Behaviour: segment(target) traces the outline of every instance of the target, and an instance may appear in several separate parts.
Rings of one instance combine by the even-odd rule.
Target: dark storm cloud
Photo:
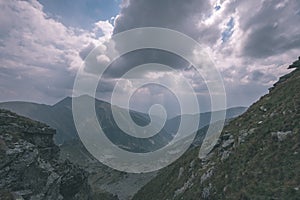
[[[209,1],[189,0],[182,1],[182,0],[143,0],[129,0],[121,10],[119,16],[116,18],[115,23],[114,34],[135,28],[148,27],[163,27],[181,32],[191,37],[196,40],[200,39],[200,43],[210,44],[215,43],[220,36],[220,31],[218,25],[208,26],[201,26],[200,23],[212,15],[214,8]]]
[[[268,26],[260,27],[260,28],[255,30],[255,28],[253,31],[246,42],[244,49],[244,55],[246,55],[252,57],[261,58],[279,53],[283,50],[277,46],[280,45],[280,41],[285,40],[279,35],[274,34],[277,32],[276,28],[271,25],[266,25]]]
[[[197,36],[198,34],[195,29],[195,25],[196,25],[198,21],[205,17],[205,14],[212,9],[208,1],[190,0],[162,0],[130,0],[128,6],[123,8],[120,13],[120,16],[117,18],[114,33],[118,33],[129,29],[149,26],[156,27],[161,27],[168,28],[183,32],[191,36]]]
[[[300,2],[295,0],[286,1],[278,0],[272,1],[264,1],[261,6],[259,10],[253,11],[257,14],[248,16],[242,14],[240,26],[244,31],[249,34],[243,48],[243,55],[248,56],[254,58],[265,58],[271,56],[277,55],[293,49],[300,48],[300,28],[296,25],[300,22],[300,17],[297,13],[297,11],[300,7]]]
[[[212,40],[212,34],[206,34],[209,32],[214,30],[207,29],[200,33],[197,29],[197,24],[207,15],[209,10],[212,9],[208,1],[189,0],[185,1],[179,0],[166,0],[162,1],[154,0],[130,0],[127,5],[122,8],[119,16],[115,22],[114,34],[134,28],[147,27],[161,27],[176,30],[184,33],[196,39],[200,36],[206,37],[207,40]],[[168,52],[150,49],[145,49],[143,50],[135,51],[121,58],[121,62],[115,62],[110,68],[107,76],[118,77],[137,65],[148,63],[158,63],[167,65],[175,69],[183,69],[189,66],[187,62],[178,56]]]
[[[141,50],[133,51],[129,53],[122,56],[115,61],[108,67],[106,72],[104,73],[104,77],[108,78],[112,77],[113,78],[118,78],[131,69],[137,66],[147,63],[158,63],[166,65],[171,67],[175,69],[181,69],[186,67],[190,64],[184,59],[170,52],[154,49],[143,49]],[[137,76],[143,76],[143,74],[137,74]]]

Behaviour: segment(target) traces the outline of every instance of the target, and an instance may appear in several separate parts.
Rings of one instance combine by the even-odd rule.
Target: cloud
[[[210,4],[208,1],[188,0],[184,1],[178,0],[169,0],[159,1],[155,0],[151,1],[145,0],[131,0],[124,3],[127,5],[122,8],[118,18],[117,17],[114,33],[117,33],[134,28],[149,26],[170,28],[175,30],[182,31],[192,36],[196,34],[194,26],[200,20],[206,15],[207,11],[211,10]]]
[[[300,3],[297,1],[286,1],[277,0],[273,1],[264,1],[261,5],[259,10],[255,10],[255,12],[247,18],[245,17],[240,20],[243,20],[240,27],[245,34],[246,39],[242,50],[243,52],[243,56],[248,56],[252,58],[263,58],[280,54],[296,48],[300,48],[300,36],[299,27],[295,25],[300,19],[300,17],[296,15],[297,10],[296,9],[300,7]],[[247,13],[240,13],[244,15]]]
[[[101,64],[105,65],[109,64],[110,60],[110,58],[105,55],[102,54],[102,55],[97,56],[97,62]]]
[[[96,47],[95,44],[91,43],[89,44],[80,50],[79,54],[82,60],[84,60],[92,50]]]
[[[107,21],[101,22],[97,22],[94,26],[98,28],[94,31],[102,31],[103,35],[99,38],[95,32],[66,26],[50,17],[44,13],[42,5],[37,1],[21,1],[14,0],[10,1],[0,1],[1,10],[0,37],[0,73],[2,85],[6,85],[6,91],[14,91],[13,94],[6,96],[1,95],[1,100],[18,99],[24,98],[29,100],[38,101],[42,101],[46,103],[52,103],[58,99],[71,94],[74,77],[77,70],[82,65],[82,58],[88,54],[92,46],[91,44],[98,45],[109,37],[109,26]],[[31,95],[26,94],[23,90],[28,91]],[[11,81],[17,78],[18,76],[18,81]]]
[[[107,20],[105,21],[99,21],[94,24],[95,27],[93,31],[95,32],[99,30],[102,30],[100,31],[104,34],[103,35],[110,37],[112,34],[114,28],[112,24]]]
[[[166,51],[155,49],[141,49],[143,50],[138,50],[130,52],[118,58],[112,63],[104,74],[105,77],[119,78],[125,73],[131,69],[143,64],[148,63],[158,63],[170,66],[175,69],[181,69],[189,65],[187,61],[180,57],[172,53]],[[147,71],[142,71],[141,73],[137,74],[136,75],[137,78],[141,78],[151,70]]]
[[[270,87],[277,78],[287,72],[286,68],[289,63],[298,57],[300,46],[299,40],[300,28],[296,25],[299,20],[299,2],[286,0],[262,1],[258,0],[250,1],[238,1],[232,0],[216,2],[212,1],[161,1],[132,0],[123,2],[121,11],[115,22],[114,34],[133,28],[151,26],[155,26],[174,29],[182,32],[192,37],[205,46],[207,51],[222,74],[227,91],[237,91],[246,97],[241,99],[240,104],[245,105],[247,96],[252,101],[257,98]],[[138,55],[130,56],[123,63],[122,67],[115,66],[115,72],[119,72],[129,70],[130,66],[134,67],[133,63],[147,62],[150,56],[145,52],[141,51]],[[197,76],[190,78],[194,86],[196,91],[204,91],[203,82],[196,81]],[[176,58],[160,54],[156,56],[157,61],[163,62],[164,58],[170,65]],[[186,70],[189,65],[185,64],[176,68]],[[233,102],[235,97],[230,95],[229,101]],[[241,90],[238,86],[252,92]],[[128,63],[128,67],[124,67],[124,63]]]
[[[246,83],[259,83],[268,85],[273,82],[276,81],[276,77],[273,75],[264,73],[264,72],[257,70],[252,71],[250,74],[249,74],[244,77],[242,81]]]
[[[85,29],[71,26],[75,24],[67,20],[75,20],[80,16],[88,14],[79,7],[84,4],[74,0],[73,8],[78,6],[77,11],[81,11],[78,16],[73,13],[63,6],[59,9],[60,4],[53,0],[53,9],[43,7],[39,2],[34,0],[26,1],[10,0],[12,1],[0,1],[0,65],[1,100],[22,99],[52,103],[65,96],[71,94],[73,81],[77,70],[91,50],[100,45],[100,52],[98,57],[93,61],[96,68],[99,63],[104,65],[112,61],[107,51],[106,42],[112,35],[133,28],[149,26],[155,26],[173,29],[187,34],[202,44],[213,60],[223,76],[225,85],[231,105],[249,105],[269,88],[278,77],[287,72],[286,67],[299,56],[300,44],[300,29],[297,25],[300,19],[300,2],[295,0],[249,1],[243,0],[239,1],[233,0],[221,1],[177,0],[123,0],[120,6],[121,10],[116,17],[100,20],[86,20],[87,26],[78,27],[90,27]],[[169,65],[185,75],[187,79],[191,82],[200,98],[205,96],[207,91],[201,78],[193,72],[187,62],[172,53],[158,50],[149,49],[140,51],[135,51],[116,59],[105,73],[99,91],[107,99],[115,83],[124,73],[138,65],[153,62]],[[145,71],[135,76],[142,78],[151,76],[155,80],[165,79],[171,81],[177,81],[168,78],[170,72],[163,71],[157,72]],[[168,95],[165,91],[156,89],[152,94],[158,99],[165,95],[164,101],[168,102],[172,95]],[[136,94],[136,103],[140,105],[147,90],[140,90],[141,95]],[[124,92],[131,90],[129,81],[124,88]],[[66,16],[75,18],[66,20]],[[98,13],[94,7],[93,14]],[[50,13],[56,9],[57,13]],[[65,11],[67,15],[61,15]],[[89,69],[92,74],[93,69]]]

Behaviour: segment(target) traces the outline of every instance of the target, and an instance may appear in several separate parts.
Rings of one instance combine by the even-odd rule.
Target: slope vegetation
[[[300,111],[300,71],[298,67],[297,69],[279,79],[270,92],[255,103],[243,114],[230,122],[224,129],[216,145],[210,153],[203,159],[198,159],[199,147],[189,151],[177,161],[160,172],[157,177],[147,184],[137,193],[133,199],[139,200],[182,199],[190,200],[209,199],[299,199],[300,195]]]

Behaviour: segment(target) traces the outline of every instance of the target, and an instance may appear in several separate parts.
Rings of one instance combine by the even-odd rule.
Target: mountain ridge
[[[22,102],[20,101],[0,103],[0,108],[8,109],[21,115],[40,121],[49,125],[57,130],[57,134],[54,136],[56,144],[62,144],[62,143],[78,139],[77,131],[73,120],[72,109],[72,97],[67,97],[52,105],[40,104],[28,102]],[[173,136],[168,133],[173,132],[177,132],[176,128],[180,122],[180,118],[179,117],[167,120],[164,128],[161,135],[156,137],[157,144],[153,146],[151,141],[135,141],[136,144],[126,144],[131,146],[124,148],[130,149],[134,149],[142,152],[159,148],[168,142]],[[114,121],[110,108],[111,104],[101,100],[95,99],[95,106],[99,121],[106,120],[103,124],[109,131],[112,138],[116,140],[118,134],[121,133]],[[139,112],[140,111],[129,110],[131,116],[137,125],[146,125],[150,122],[150,118],[148,114]],[[203,117],[199,123],[199,129],[210,123],[210,113],[207,112],[199,114]],[[236,108],[231,108],[227,111],[232,114],[231,110],[237,110],[234,115],[231,114],[227,116],[231,118],[244,112],[246,108],[244,107],[238,107]],[[121,114],[127,111],[121,108],[117,108],[120,114]],[[86,98],[84,97],[92,98],[92,97],[84,95],[86,96],[74,97],[77,98]],[[149,146],[148,149],[141,148],[141,146]],[[122,136],[123,140],[126,142],[127,138]],[[172,126],[172,130],[167,128]]]
[[[212,150],[206,157],[199,159],[199,148],[195,148],[188,151],[177,161],[161,171],[158,175],[147,184],[134,196],[134,200],[145,199],[143,200],[163,199],[186,200],[213,199],[299,199],[300,193],[300,159],[299,155],[300,147],[300,95],[299,91],[300,85],[300,71],[298,67],[297,69],[281,77],[268,94],[262,96],[259,100],[249,107],[247,111],[238,117],[230,121],[225,127],[217,143]]]

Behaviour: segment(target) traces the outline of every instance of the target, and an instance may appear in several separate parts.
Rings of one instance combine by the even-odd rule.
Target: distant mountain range
[[[184,115],[175,117],[166,121],[164,128],[156,135],[150,138],[144,139],[131,137],[126,134],[119,128],[114,120],[111,109],[111,105],[107,102],[95,99],[95,107],[99,122],[107,137],[114,143],[125,150],[137,152],[146,152],[158,149],[166,145],[170,141],[171,141],[178,128],[178,126],[182,117],[187,117],[194,121],[195,115]],[[18,101],[14,102],[8,102],[0,103],[0,108],[7,109],[12,111],[18,114],[47,124],[57,130],[57,133],[54,138],[56,144],[68,143],[78,139],[78,135],[74,124],[72,112],[72,97],[66,97],[66,98],[53,105],[49,105]],[[130,110],[130,114],[133,120],[139,125],[146,125],[150,122],[150,118],[148,114]],[[243,113],[247,109],[244,107],[238,107],[234,108],[227,109],[226,119],[233,118]],[[210,123],[211,112],[200,113],[199,130]],[[121,115],[129,110],[121,108],[117,108],[119,114]],[[74,98],[93,98],[88,96],[82,96]]]
[[[210,112],[208,112],[200,113],[200,116],[195,114],[190,114],[180,115],[175,117],[168,120],[168,123],[166,123],[164,128],[169,132],[172,134],[172,133],[176,133],[181,120],[183,119],[181,118],[186,118],[190,121],[195,121],[198,116],[200,120],[199,121],[198,130],[208,125],[216,122],[219,120],[221,120],[222,119],[217,117],[224,111],[215,111],[214,113],[216,117],[217,116],[215,120],[211,120],[212,113]],[[226,119],[232,119],[240,115],[245,112],[247,108],[245,107],[234,107],[232,108],[228,108],[226,111]]]

